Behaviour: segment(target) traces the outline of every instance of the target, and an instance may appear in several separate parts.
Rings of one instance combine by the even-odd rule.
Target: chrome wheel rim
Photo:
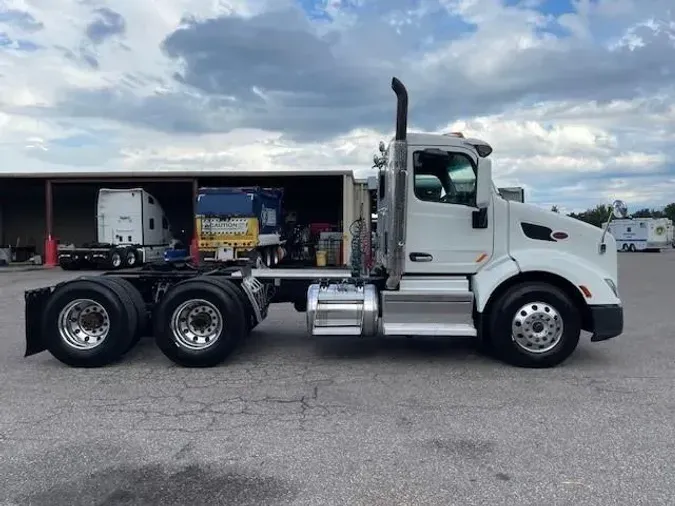
[[[171,320],[171,327],[175,340],[179,345],[192,350],[203,350],[215,344],[222,334],[224,327],[223,317],[219,309],[211,302],[201,299],[193,299],[183,303],[174,310]]]
[[[542,302],[533,302],[522,306],[516,313],[512,321],[512,340],[520,347],[530,353],[540,354],[548,352],[557,346],[561,340],[564,329],[562,317],[558,311],[550,304]]]
[[[101,304],[90,299],[76,299],[64,307],[59,314],[58,323],[58,329],[60,337],[68,346],[80,350],[88,350],[99,346],[107,338],[110,328],[110,319],[107,311]]]

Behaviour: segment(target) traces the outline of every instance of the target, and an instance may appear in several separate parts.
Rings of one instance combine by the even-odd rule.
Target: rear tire
[[[109,268],[114,269],[118,269],[122,267],[124,263],[124,255],[123,257],[124,250],[116,249],[111,252],[109,260]]]
[[[104,283],[111,283],[117,285],[123,289],[132,302],[134,307],[137,318],[136,332],[134,334],[133,339],[127,351],[133,348],[141,338],[151,333],[150,320],[144,299],[138,289],[130,282],[127,279],[116,276],[100,276],[100,281]]]
[[[126,268],[132,268],[138,265],[139,256],[137,250],[132,247],[128,247],[123,252],[123,266]]]
[[[239,302],[238,307],[238,311],[244,315],[246,323],[246,334],[250,333],[257,325],[250,302],[242,287],[238,286],[229,280],[213,276],[204,276],[199,278],[220,287],[226,291]]]
[[[554,367],[565,361],[575,350],[579,342],[581,330],[581,319],[578,311],[570,297],[557,287],[542,282],[521,284],[513,287],[496,300],[488,316],[487,328],[490,348],[496,357],[510,364],[521,367],[538,368]]]
[[[246,323],[244,311],[237,296],[232,294],[221,281],[202,276],[176,283],[163,297],[156,310],[153,324],[156,343],[165,356],[178,365],[189,367],[212,367],[220,364],[230,355],[246,334]]]
[[[116,361],[129,349],[134,337],[134,332],[137,326],[137,317],[133,303],[124,290],[120,286],[103,281],[99,278],[93,277],[73,280],[59,285],[51,295],[45,307],[42,323],[42,334],[47,348],[52,355],[64,364],[74,367],[101,367]]]

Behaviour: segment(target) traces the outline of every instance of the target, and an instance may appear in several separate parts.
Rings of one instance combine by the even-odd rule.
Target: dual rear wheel
[[[140,292],[126,279],[116,276],[96,276],[76,279],[57,286],[46,304],[41,327],[44,344],[53,356],[65,364],[76,367],[101,367],[115,362],[125,355],[144,335],[153,335],[160,350],[176,364],[191,367],[210,367],[223,362],[252,328],[252,312],[243,291],[230,281],[213,277],[201,276],[177,283],[165,294],[151,318]]]

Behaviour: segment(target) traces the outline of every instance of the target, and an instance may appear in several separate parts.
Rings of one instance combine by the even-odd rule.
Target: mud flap
[[[25,291],[25,330],[26,348],[24,358],[44,351],[46,348],[42,334],[42,322],[44,310],[47,302],[53,290],[51,287]]]

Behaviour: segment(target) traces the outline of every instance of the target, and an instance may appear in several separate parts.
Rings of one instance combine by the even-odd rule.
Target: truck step
[[[473,337],[477,336],[477,331],[472,324],[460,324],[414,323],[383,323],[382,334],[389,336],[405,336],[438,337]]]
[[[441,290],[439,286],[431,290],[423,290],[419,284],[417,289],[382,292],[382,311],[381,328],[384,335],[476,336],[476,330],[473,323],[473,313],[474,297],[473,293],[467,290]]]

